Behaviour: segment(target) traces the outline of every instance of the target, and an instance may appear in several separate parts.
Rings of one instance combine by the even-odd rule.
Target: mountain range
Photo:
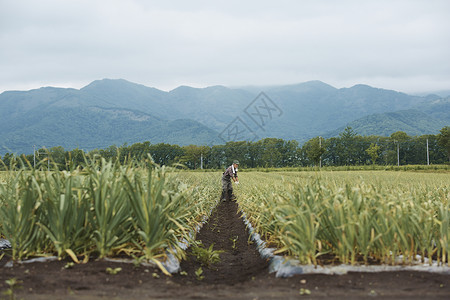
[[[441,128],[450,124],[450,98],[436,95],[418,96],[362,85],[338,89],[320,81],[313,81],[292,85],[260,87],[246,87],[232,88],[221,86],[198,88],[182,86],[168,92],[120,79],[104,79],[95,81],[80,89],[47,87],[28,91],[7,91],[0,94],[0,155],[7,152],[20,153],[32,153],[33,146],[50,148],[56,146],[62,146],[66,149],[80,148],[85,150],[146,141],[157,143],[211,145],[236,140],[255,140],[268,137],[296,140],[301,144],[311,138],[320,135],[326,137],[336,136],[348,125],[361,135],[387,135],[400,130],[412,135],[437,134]]]

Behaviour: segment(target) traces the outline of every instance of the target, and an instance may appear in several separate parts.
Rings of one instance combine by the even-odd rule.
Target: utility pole
[[[201,152],[201,165],[200,166],[202,170],[203,168],[203,155]]]
[[[397,144],[397,159],[398,165],[397,163],[398,167],[400,165],[399,154],[399,141]]]
[[[429,148],[428,137],[426,140],[427,155],[427,165],[431,164],[430,163],[429,158]]]

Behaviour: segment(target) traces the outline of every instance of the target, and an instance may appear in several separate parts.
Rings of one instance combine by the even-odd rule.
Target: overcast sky
[[[219,84],[224,86],[291,84],[314,80],[321,80],[338,88],[349,87],[359,83],[410,93],[450,89],[450,0],[401,0],[345,1],[325,0],[297,1],[293,0],[261,1],[207,0],[203,1],[75,0],[0,0],[0,92],[7,90],[26,90],[43,86],[51,86],[81,88],[94,80],[106,78],[120,78],[164,90],[170,90],[180,85],[202,87]]]

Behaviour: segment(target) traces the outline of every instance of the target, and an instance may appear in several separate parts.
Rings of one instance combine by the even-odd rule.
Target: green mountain
[[[27,91],[10,91],[0,94],[0,154],[7,152],[30,153],[34,145],[41,147],[62,146],[67,149],[78,148],[89,150],[97,148],[148,141],[154,144],[162,142],[182,145],[223,143],[229,140],[272,137],[297,140],[301,143],[315,136],[338,135],[348,124],[361,134],[389,135],[401,129],[411,135],[437,132],[444,126],[449,124],[450,101],[435,95],[422,97],[361,85],[339,89],[319,81],[312,81],[294,85],[259,87],[228,88],[223,86],[213,86],[205,88],[180,87],[168,92],[122,80],[103,79],[95,81],[80,90],[48,87]]]
[[[442,99],[433,99],[429,101],[418,106],[417,109],[422,111],[428,114],[434,118],[444,121],[448,126],[450,123],[450,96],[446,97],[448,98]]]
[[[375,88],[365,85],[356,85],[350,88],[337,89],[319,81],[313,81],[295,85],[269,88],[266,93],[283,109],[284,113],[273,126],[266,131],[268,135],[275,131],[278,137],[295,139],[301,142],[319,135],[324,136],[338,128],[343,128],[353,121],[374,114],[379,114],[401,110],[412,109],[423,103],[429,102],[436,99],[433,97],[429,99],[425,97],[412,96],[394,91]],[[395,128],[390,128],[395,132]]]
[[[336,136],[343,131],[346,126],[350,126],[357,133],[361,135],[372,135],[389,136],[394,132],[399,131],[403,131],[412,136],[428,134],[438,134],[440,129],[450,124],[450,97],[443,99],[432,100],[418,105],[413,109],[377,114],[372,114],[353,121],[344,126],[339,128],[324,135],[326,137]]]
[[[178,110],[167,103],[167,99],[168,93],[154,88],[147,87],[143,85],[132,83],[122,79],[110,80],[112,79],[105,79],[101,80],[97,80],[79,90],[81,98],[86,99],[90,99],[95,102],[97,106],[105,107],[126,108],[151,114],[158,115],[165,119],[176,119],[181,117],[185,114],[178,113]]]
[[[111,145],[119,145],[147,141],[154,143],[164,142],[183,145],[192,144],[203,144],[216,142],[218,133],[196,121],[189,119],[181,119],[169,120],[135,109],[141,105],[147,105],[145,110],[158,112],[145,102],[151,102],[152,98],[148,98],[139,104],[140,96],[134,99],[125,97],[122,104],[114,97],[101,96],[97,93],[92,95],[83,90],[46,88],[24,92],[5,92],[0,95],[0,110],[2,117],[0,121],[0,153],[12,152],[19,153],[31,153],[33,146],[46,147],[62,146],[67,149],[78,148],[89,150],[96,148],[105,148]]]
[[[372,135],[389,136],[394,132],[399,131],[403,131],[412,136],[427,134],[437,134],[440,128],[444,127],[446,124],[443,120],[436,119],[425,113],[418,110],[410,109],[412,110],[408,110],[378,114],[373,114],[351,122],[346,126],[350,126],[357,133],[361,135]],[[341,127],[323,136],[327,137],[336,136],[344,130],[344,127]]]

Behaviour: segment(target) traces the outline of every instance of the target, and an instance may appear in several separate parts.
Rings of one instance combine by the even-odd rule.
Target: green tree
[[[440,130],[440,134],[437,136],[438,140],[438,144],[445,149],[445,153],[446,151],[448,158],[449,163],[450,161],[450,126],[446,126]]]
[[[185,164],[188,168],[192,169],[196,169],[200,168],[201,164],[201,156],[206,157],[208,154],[210,148],[207,146],[202,146],[190,145],[188,146],[184,146],[183,148],[184,154],[180,158],[180,163],[181,163]]]
[[[142,143],[136,143],[128,147],[128,151],[127,156],[138,160],[145,159],[150,152],[150,142],[148,141],[146,141]]]
[[[14,157],[14,155],[9,153],[6,153],[0,160],[1,160],[0,165],[0,170],[2,170],[9,169],[9,168]]]
[[[403,142],[407,141],[409,138],[409,137],[406,132],[401,131],[397,131],[397,132],[391,134],[391,139],[396,141]]]
[[[230,165],[233,160],[239,160],[240,162],[241,167],[246,167],[250,160],[248,153],[248,142],[244,141],[230,141],[232,142],[227,142],[225,146],[225,154],[226,158],[225,162],[226,166]]]
[[[357,133],[349,126],[347,126],[342,133],[339,134],[339,138],[340,142],[337,148],[339,157],[339,161],[341,165],[355,165],[356,142],[355,144]]]
[[[282,157],[283,145],[284,141],[282,139],[272,138],[266,138],[257,142],[257,143],[260,148],[261,158],[260,166],[269,167],[282,167]]]
[[[282,152],[281,150],[282,160],[282,167],[293,166],[298,165],[298,155],[297,150],[299,146],[298,142],[294,140],[290,140],[288,141],[283,141]]]
[[[170,165],[176,162],[178,158],[182,156],[183,154],[183,150],[180,146],[176,145],[172,145],[163,143],[158,143],[160,144],[152,145],[150,146],[149,150],[154,162],[160,165]]]
[[[401,164],[405,164],[406,162],[406,150],[405,143],[411,138],[405,132],[401,131],[397,131],[397,132],[391,134],[390,138],[393,143],[393,146],[391,154],[395,153],[395,157],[393,161],[392,159],[392,155],[391,158],[391,162],[389,163],[395,164],[399,163]]]
[[[338,145],[340,145],[340,139],[336,137],[333,137],[328,139],[324,140],[324,145],[325,151],[322,157],[322,161],[324,165],[330,165],[330,166],[339,164],[338,158]],[[307,156],[305,152],[302,147],[302,164],[303,166],[307,165],[304,163],[308,160],[306,158]]]
[[[311,139],[305,143],[304,147],[306,152],[307,157],[312,161],[313,161],[316,166],[319,165],[320,160],[322,156],[325,152],[325,149],[322,144],[322,137],[316,137],[312,139]]]
[[[92,155],[99,153],[98,154],[107,160],[114,159],[115,159],[118,157],[119,149],[116,145],[112,145],[105,149],[95,150],[94,150],[89,153]]]
[[[224,145],[215,145],[210,148],[210,149],[208,157],[208,167],[210,168],[223,169],[227,163],[226,151],[225,150],[226,146]]]
[[[49,156],[51,165],[56,165],[59,170],[62,170],[66,168],[66,160],[65,151],[63,147],[61,146],[56,146],[58,147],[53,147],[46,151],[48,156]],[[52,168],[52,166],[49,167]]]
[[[371,158],[373,164],[375,165],[377,158],[378,160],[380,150],[380,146],[374,143],[373,142],[367,150],[366,148],[366,151],[369,155]]]

